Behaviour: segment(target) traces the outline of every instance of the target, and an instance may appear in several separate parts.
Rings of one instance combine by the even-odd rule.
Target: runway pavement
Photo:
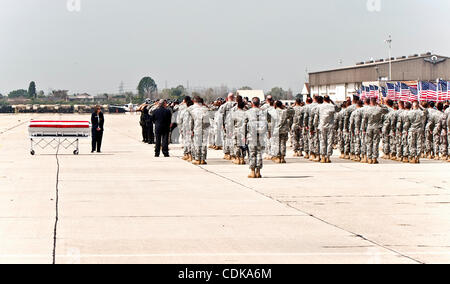
[[[103,154],[90,154],[90,140],[81,141],[81,154],[75,157],[70,150],[39,150],[35,156],[30,156],[26,122],[31,118],[88,120],[88,115],[25,115],[0,115],[0,263],[271,263],[450,263],[450,163],[426,161],[419,165],[413,165],[382,161],[380,165],[358,164],[333,158],[333,164],[315,164],[300,158],[290,158],[285,166],[266,162],[262,180],[248,180],[248,166],[237,166],[221,159],[222,153],[210,150],[208,166],[197,167],[181,160],[181,148],[177,145],[171,146],[171,158],[153,158],[153,146],[141,143],[138,115],[107,115]]]

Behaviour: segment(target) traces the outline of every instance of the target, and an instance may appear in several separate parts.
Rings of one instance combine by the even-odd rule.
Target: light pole
[[[389,76],[388,80],[391,81],[392,79],[392,58],[391,54],[392,46],[392,37],[393,36],[389,35],[389,40],[388,38],[385,42],[388,44],[389,50]]]

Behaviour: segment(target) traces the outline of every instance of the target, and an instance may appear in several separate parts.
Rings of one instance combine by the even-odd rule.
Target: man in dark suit
[[[164,100],[160,100],[158,108],[153,112],[153,119],[155,126],[155,136],[156,140],[155,149],[155,157],[160,157],[161,147],[163,153],[165,157],[169,157],[169,136],[171,124],[171,119],[172,115],[171,111],[167,107],[167,102]]]
[[[98,153],[101,153],[101,148],[104,129],[104,121],[105,123],[103,112],[102,114],[101,108],[100,106],[96,106],[95,110],[91,117],[92,131],[92,152],[90,153],[94,153],[97,150]]]

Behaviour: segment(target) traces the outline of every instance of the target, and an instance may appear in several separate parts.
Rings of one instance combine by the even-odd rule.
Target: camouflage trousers
[[[370,159],[377,159],[379,156],[379,149],[381,136],[380,131],[379,129],[368,129],[365,136],[365,143],[367,157]]]
[[[422,147],[422,143],[424,138],[424,136],[423,132],[419,131],[410,131],[408,134],[408,150],[409,158],[419,158],[421,155],[423,151]]]
[[[320,147],[320,154],[323,156],[331,157],[333,154],[334,133],[334,130],[329,128],[324,128],[319,131]]]
[[[304,150],[303,134],[300,128],[296,128],[292,133],[293,147],[295,152],[303,152]]]
[[[286,157],[287,147],[288,137],[289,139],[288,133],[282,133],[284,134],[280,134],[272,139],[271,152],[272,150],[272,156],[277,157]]]
[[[247,152],[246,148],[241,146],[235,145],[234,150],[234,155],[238,158],[245,158],[247,153]]]
[[[194,160],[199,161],[206,161],[207,159],[207,147],[205,146],[194,146],[193,155]]]
[[[361,138],[361,147],[360,151],[362,155],[368,155],[367,151],[368,147],[367,140],[367,133],[362,133],[360,134]]]
[[[426,152],[429,153],[435,153],[434,140],[434,135],[430,133],[427,131],[425,135],[425,144]]]
[[[263,153],[265,152],[265,148],[261,146],[249,146],[249,160],[248,158],[250,169],[253,170],[259,170],[263,168]]]
[[[439,138],[439,153],[443,156],[447,156],[449,152],[448,151],[448,141],[449,141],[447,136],[443,130]]]
[[[363,142],[361,138],[362,137],[359,133],[355,133],[357,134],[352,135],[352,151],[351,153],[356,155],[359,156],[361,155],[361,151],[362,143]]]
[[[305,152],[309,154],[310,153],[309,146],[310,148],[309,139],[309,131],[307,129],[303,129],[303,134],[302,132],[303,138],[303,145],[304,143],[303,147]]]
[[[315,132],[311,134],[310,132],[309,137],[309,144],[310,153],[318,155],[320,154],[320,144],[319,135],[317,131],[313,131]]]
[[[346,154],[350,154],[351,152],[351,146],[352,136],[350,132],[346,131],[345,130],[343,134],[344,146],[344,153]]]
[[[339,149],[342,154],[345,153],[345,143],[343,135],[343,132],[342,131],[338,131],[336,137],[337,135],[337,144]]]
[[[390,155],[392,151],[391,150],[391,146],[392,146],[390,133],[386,132],[384,133],[383,134],[383,140],[382,138],[383,144],[383,153],[386,155]]]

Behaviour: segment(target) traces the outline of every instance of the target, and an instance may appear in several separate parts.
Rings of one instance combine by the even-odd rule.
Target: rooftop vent
[[[362,62],[358,62],[358,63],[355,64],[357,65],[364,65],[366,63]]]
[[[415,58],[419,56],[418,54],[413,54],[415,55],[411,55],[407,58]]]

